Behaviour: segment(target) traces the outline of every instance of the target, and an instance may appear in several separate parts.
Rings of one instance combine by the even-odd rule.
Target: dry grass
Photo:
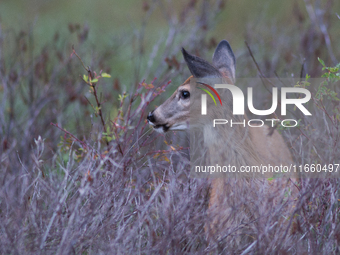
[[[143,68],[131,67],[135,82],[125,86],[124,81],[114,80],[110,85],[109,80],[101,79],[93,89],[82,81],[78,74],[88,74],[74,56],[70,58],[72,51],[70,44],[67,52],[59,45],[64,45],[65,37],[57,34],[38,54],[34,54],[32,33],[24,31],[18,34],[4,31],[0,35],[0,208],[0,254],[181,254],[186,253],[205,254],[210,251],[214,254],[339,254],[340,236],[338,179],[302,179],[300,193],[295,212],[297,223],[294,227],[294,235],[286,239],[288,227],[277,224],[282,205],[268,208],[255,198],[251,200],[254,210],[267,211],[258,221],[258,228],[253,230],[256,235],[238,246],[233,245],[239,229],[228,229],[228,234],[217,243],[206,241],[204,230],[209,194],[209,180],[189,178],[188,139],[185,134],[177,133],[163,137],[152,132],[145,121],[147,112],[168,96],[163,93],[169,85],[168,81],[174,77],[182,82],[189,74],[179,53],[181,45],[191,52],[204,56],[215,46],[216,40],[207,36],[222,5],[217,1],[205,1],[196,3],[190,2],[176,23],[169,17],[169,30],[152,47],[150,52],[136,47],[134,53],[137,59],[147,58],[149,62]],[[315,59],[319,57],[330,63],[339,51],[334,44],[331,53],[327,41],[327,19],[321,29],[313,29],[314,24],[307,15],[303,20],[296,19],[304,33],[303,37],[293,32],[283,41],[277,41],[276,53],[273,58],[255,49],[272,51],[270,44],[261,44],[262,34],[246,33],[264,79],[268,76],[275,76],[274,70],[284,70],[288,66],[296,78],[308,73],[314,77],[320,77],[322,67]],[[339,163],[339,102],[324,96],[323,101],[313,100],[314,120],[301,117],[303,126],[293,131],[282,131],[297,163]],[[118,38],[111,50],[97,51],[91,56],[84,43],[87,39],[88,27],[79,26],[71,30],[78,36],[77,53],[99,73],[100,69],[113,75],[119,64],[111,70],[106,65],[123,42]],[[241,59],[238,65],[238,73],[244,77],[250,76],[256,68],[246,46],[235,54]],[[286,45],[294,44],[306,49],[305,56],[313,60],[302,65],[287,53]],[[339,80],[326,86],[339,93]],[[138,37],[131,37],[128,45],[138,45]],[[105,129],[100,117],[97,101],[100,102]],[[239,204],[248,203],[251,197],[242,197]],[[325,17],[330,11],[331,7],[324,8]],[[284,56],[281,60],[277,61],[277,56]],[[236,213],[242,207],[234,207]],[[144,83],[141,77],[147,77]]]

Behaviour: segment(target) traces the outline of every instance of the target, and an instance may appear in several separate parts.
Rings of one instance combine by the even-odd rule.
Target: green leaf
[[[129,94],[124,93],[123,95],[119,95],[118,98],[119,101],[121,101],[125,99],[128,95]]]
[[[98,79],[95,79],[91,80],[91,83],[94,83],[98,82]]]
[[[86,82],[88,82],[88,76],[84,74],[83,76],[83,80]]]
[[[102,73],[101,76],[101,77],[106,78],[111,78],[111,75],[106,73]]]
[[[318,57],[318,60],[322,65],[323,66],[325,67],[325,64],[323,60]]]

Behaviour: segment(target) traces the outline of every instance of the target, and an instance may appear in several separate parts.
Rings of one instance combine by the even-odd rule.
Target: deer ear
[[[218,45],[214,53],[213,58],[213,65],[223,74],[228,77],[234,82],[235,82],[235,72],[236,62],[235,57],[230,45],[227,40],[222,40]]]
[[[182,49],[182,53],[189,69],[191,73],[195,78],[216,77],[220,77],[222,76],[220,72],[212,65],[208,62],[201,58],[193,55],[190,55],[183,47]]]

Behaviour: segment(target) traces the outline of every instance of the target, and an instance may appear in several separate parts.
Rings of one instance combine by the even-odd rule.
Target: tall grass
[[[180,48],[184,47],[194,54],[206,57],[220,39],[209,35],[222,8],[228,8],[228,3],[222,6],[221,1],[188,1],[185,8],[175,13],[163,12],[169,26],[154,44],[144,48],[139,42],[146,30],[138,30],[134,36],[114,37],[111,47],[99,49],[86,43],[91,25],[70,24],[66,35],[57,32],[44,47],[36,48],[32,31],[15,32],[8,30],[0,32],[0,164],[0,250],[2,254],[153,254],[212,253],[235,254],[320,253],[327,254],[339,252],[340,231],[339,218],[339,183],[337,179],[302,179],[295,213],[297,222],[291,237],[284,238],[288,233],[277,221],[280,205],[275,208],[265,208],[268,213],[260,222],[251,241],[237,247],[233,246],[233,229],[226,230],[225,236],[217,242],[207,242],[204,230],[209,196],[209,180],[189,178],[188,135],[176,132],[165,136],[154,134],[145,121],[147,113],[162,102],[189,74],[180,55]],[[297,77],[305,77],[306,73],[319,78],[323,72],[317,56],[326,61],[326,66],[334,66],[333,60],[338,60],[339,50],[336,45],[327,43],[327,29],[331,24],[325,19],[317,23],[309,15],[295,21],[300,30],[287,30],[285,40],[275,40],[275,45],[262,42],[263,34],[247,31],[246,38],[253,53],[254,61],[245,45],[237,51],[239,76],[247,77],[259,72],[264,80],[268,77],[285,76],[287,71]],[[339,102],[326,93],[323,98],[317,97],[318,90],[313,91],[316,120],[310,121],[300,116],[302,126],[294,131],[281,130],[298,163],[339,163]],[[119,76],[121,65],[116,63],[111,69],[110,62],[123,52],[134,60],[126,80]],[[313,7],[322,18],[333,14],[330,7],[318,9],[306,1],[307,9]],[[339,93],[339,80],[327,78],[329,82],[323,86]],[[300,45],[302,52],[290,52],[286,45]],[[161,6],[163,10],[170,9],[173,3],[169,0]],[[102,73],[110,73],[112,78],[101,78],[93,82]],[[84,63],[85,69],[72,50],[72,45]],[[272,52],[274,48],[278,50],[274,56],[266,54],[267,48]],[[256,96],[267,107],[263,93]],[[151,15],[153,6],[158,7],[153,1],[146,15]],[[78,39],[76,43],[70,43],[67,38],[72,36]],[[259,210],[258,200],[253,200],[254,210]],[[280,31],[270,31],[276,36],[281,36]],[[250,196],[239,199],[249,203]],[[326,68],[326,75],[332,73]]]

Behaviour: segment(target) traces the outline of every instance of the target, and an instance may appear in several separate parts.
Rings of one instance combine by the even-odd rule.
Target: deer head
[[[189,118],[189,111],[191,115],[196,107],[191,104],[194,102],[199,102],[199,100],[193,100],[191,90],[194,89],[190,82],[193,77],[202,81],[206,79],[223,80],[230,84],[234,84],[235,80],[235,57],[229,44],[225,39],[218,44],[213,56],[212,64],[201,58],[190,54],[182,47],[182,53],[186,63],[192,75],[181,85],[177,89],[170,98],[166,100],[163,104],[153,111],[148,114],[147,119],[150,125],[152,125],[155,130],[159,132],[166,132],[170,130],[184,130],[188,128]]]

